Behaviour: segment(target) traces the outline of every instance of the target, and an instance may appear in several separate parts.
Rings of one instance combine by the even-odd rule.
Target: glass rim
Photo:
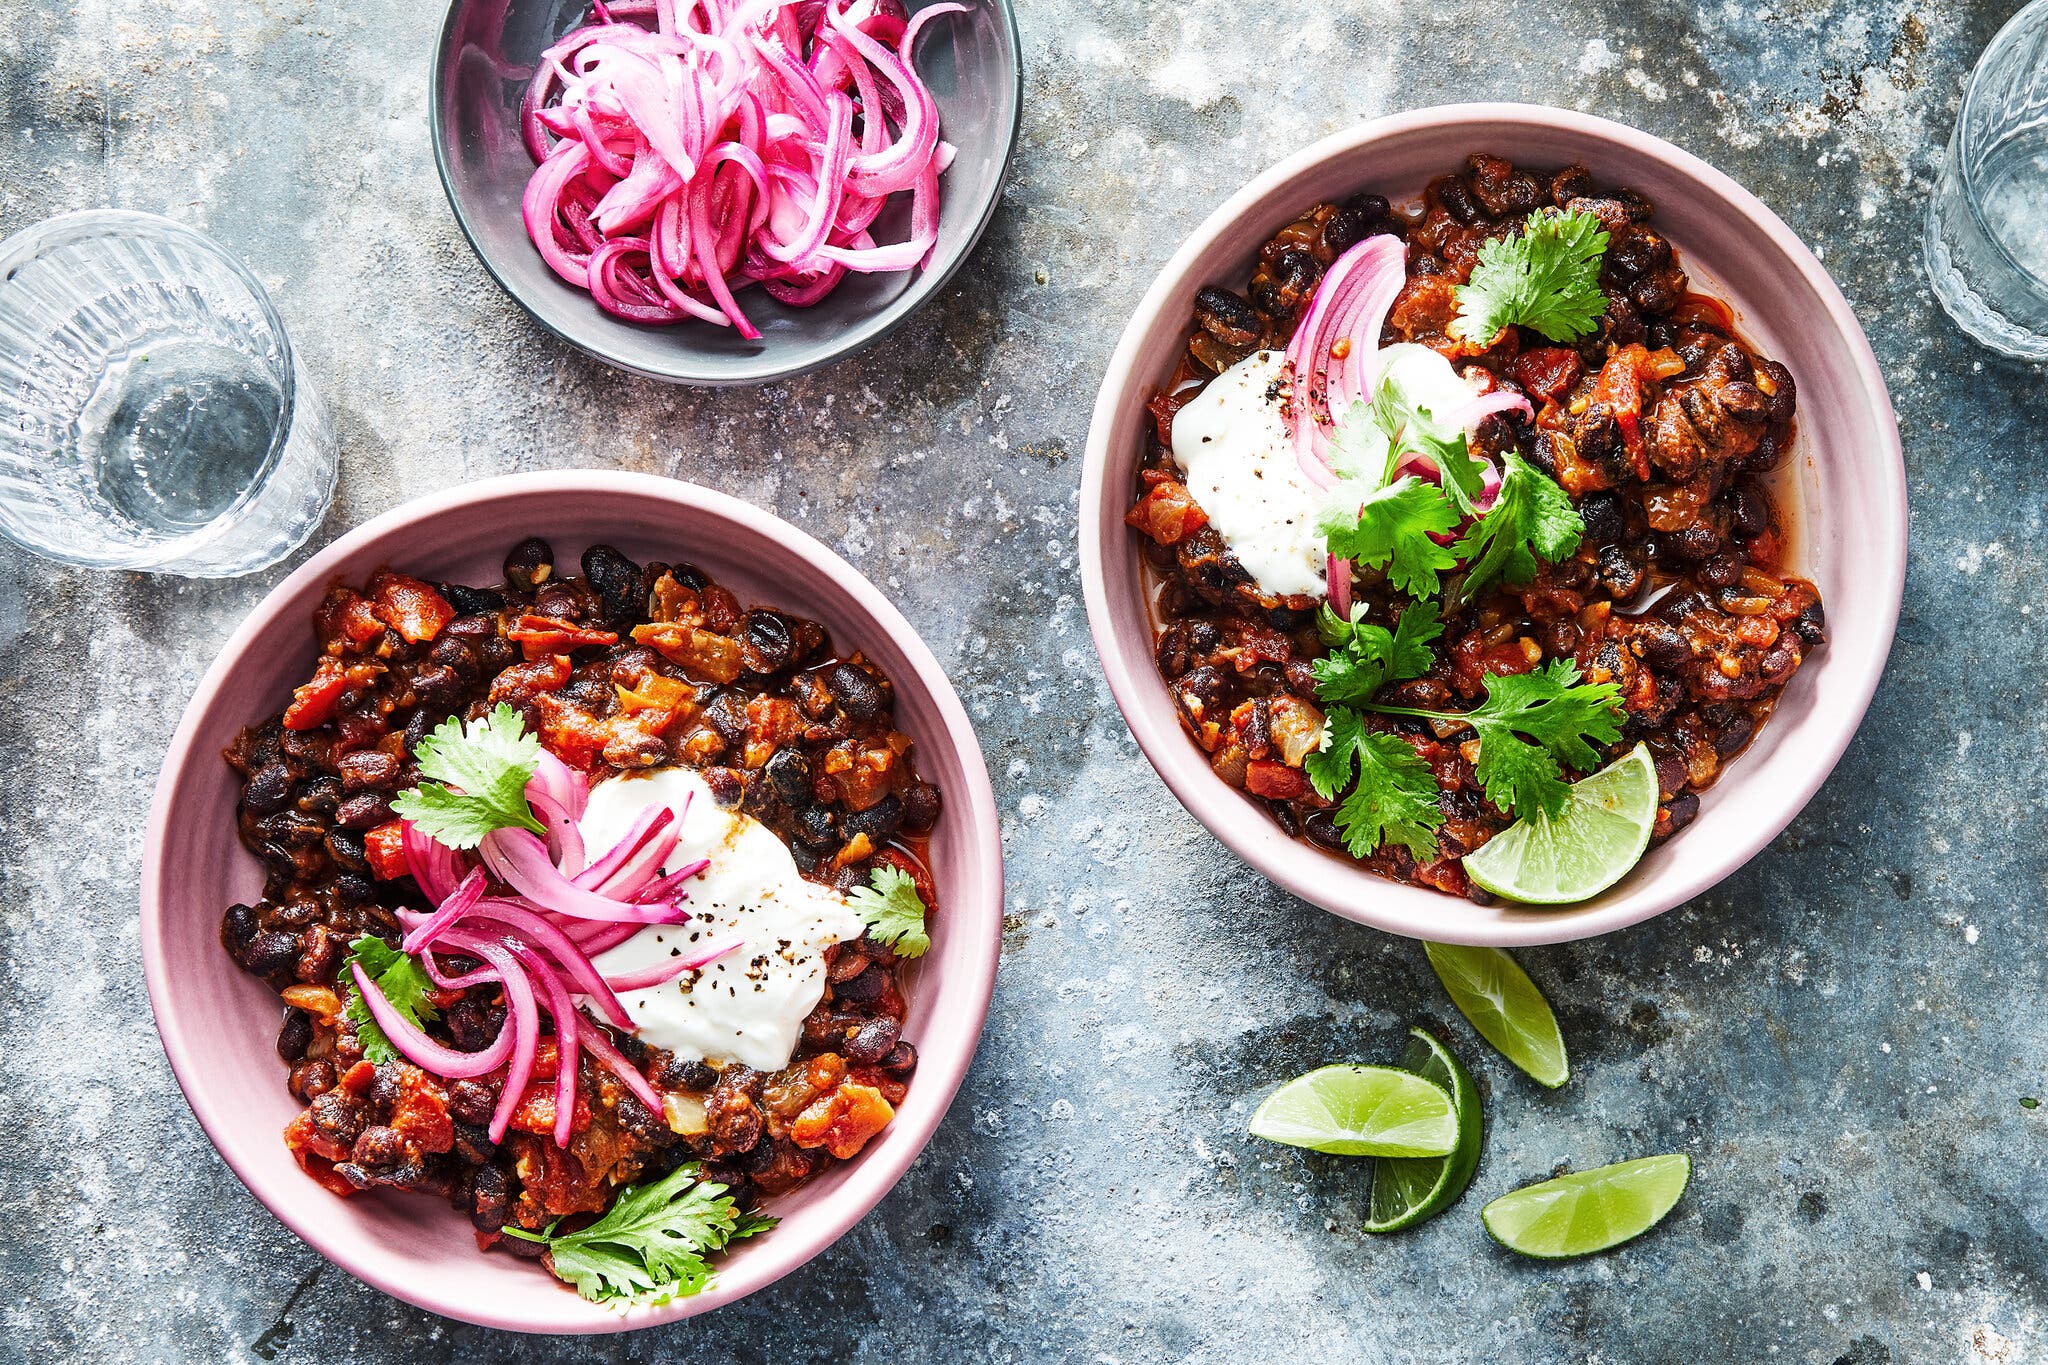
[[[203,231],[159,214],[138,210],[104,207],[69,211],[46,218],[0,240],[0,290],[21,267],[59,248],[95,238],[167,236],[196,249],[222,265],[253,301],[276,340],[279,354],[275,373],[281,397],[280,416],[263,459],[237,497],[206,526],[154,545],[141,554],[87,554],[49,545],[20,533],[18,519],[0,505],[0,534],[40,556],[81,567],[144,572],[168,569],[230,535],[238,526],[277,469],[288,446],[297,412],[296,352],[289,333],[268,292],[235,253]]]
[[[2048,297],[2048,279],[2016,256],[1983,216],[1972,154],[1971,117],[1985,90],[1984,69],[1996,53],[2018,41],[2020,32],[2030,20],[2048,15],[2048,0],[2028,0],[2001,25],[1974,64],[1965,85],[1949,152],[1966,210],[1982,237],[1989,242],[1999,256],[2040,294]]]

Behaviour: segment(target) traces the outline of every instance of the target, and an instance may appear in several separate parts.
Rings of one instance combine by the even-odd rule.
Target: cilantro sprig
[[[1519,586],[1534,577],[1538,559],[1554,563],[1573,553],[1583,536],[1584,523],[1565,490],[1512,450],[1504,455],[1502,484],[1492,509],[1470,526],[1454,547],[1455,555],[1469,566],[1459,596],[1468,602],[1497,580]]]
[[[414,757],[425,780],[393,801],[393,811],[442,844],[457,849],[475,848],[493,829],[520,828],[539,834],[546,833],[525,799],[524,788],[535,772],[540,756],[540,737],[525,732],[522,716],[502,701],[489,715],[466,725],[452,717],[419,743]]]
[[[340,978],[344,985],[344,1013],[352,1023],[365,1059],[377,1065],[405,1060],[374,1019],[356,987],[350,965],[359,965],[393,1007],[412,1024],[421,1027],[439,1017],[431,997],[436,987],[415,958],[396,949],[378,937],[366,934],[351,942],[351,956],[344,962]]]
[[[1366,702],[1389,682],[1418,677],[1427,671],[1431,662],[1430,644],[1443,633],[1436,602],[1420,601],[1407,605],[1391,630],[1363,620],[1364,606],[1355,607],[1348,621],[1323,605],[1318,616],[1318,631],[1331,652],[1311,664],[1319,698],[1330,703]]]
[[[506,1235],[547,1246],[552,1273],[572,1284],[584,1298],[598,1302],[629,1300],[657,1304],[698,1293],[712,1282],[709,1257],[733,1241],[769,1230],[778,1220],[738,1210],[723,1184],[701,1179],[701,1165],[688,1162],[655,1183],[625,1189],[602,1218],[582,1229],[557,1235],[558,1219],[539,1234],[509,1224],[502,1229]]]
[[[1569,793],[1565,769],[1589,770],[1599,763],[1598,746],[1619,739],[1623,713],[1616,683],[1582,683],[1571,659],[1554,659],[1542,669],[1519,675],[1485,675],[1486,701],[1469,712],[1452,712],[1367,702],[1366,708],[1374,712],[1468,725],[1480,741],[1474,770],[1490,802],[1522,818],[1540,812],[1551,817],[1561,813]]]
[[[869,936],[902,957],[911,958],[922,956],[931,947],[925,921],[927,908],[916,890],[914,879],[901,868],[883,865],[872,870],[869,887],[855,888],[848,897],[868,927]]]
[[[1405,739],[1396,734],[1367,731],[1362,713],[1346,706],[1329,710],[1322,747],[1304,758],[1303,769],[1313,787],[1325,800],[1335,800],[1348,785],[1352,789],[1336,808],[1334,819],[1351,855],[1364,859],[1388,840],[1403,845],[1419,860],[1433,859],[1437,854],[1436,829],[1445,819],[1437,801],[1438,786],[1429,768]]]
[[[1453,336],[1477,344],[1488,343],[1508,326],[1527,326],[1555,342],[1570,342],[1593,331],[1609,304],[1599,287],[1601,261],[1610,239],[1595,215],[1579,210],[1569,212],[1547,209],[1528,215],[1520,234],[1489,241],[1480,248],[1469,282],[1454,290],[1460,311],[1451,328]]]

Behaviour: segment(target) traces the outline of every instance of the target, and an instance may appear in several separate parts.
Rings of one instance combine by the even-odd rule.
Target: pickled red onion
[[[614,316],[652,324],[697,318],[760,337],[734,295],[751,283],[787,306],[810,307],[831,292],[848,272],[889,273],[923,268],[937,243],[939,179],[955,150],[939,138],[937,104],[913,65],[917,39],[934,17],[969,11],[966,3],[939,3],[908,18],[897,0],[659,0],[594,6],[594,21],[573,31],[545,53],[521,106],[521,137],[537,165],[521,201],[526,231],[548,266]],[[871,230],[889,197],[907,191],[910,202],[907,239],[878,243]],[[564,792],[548,792],[575,814]],[[652,29],[625,19],[653,19]]]

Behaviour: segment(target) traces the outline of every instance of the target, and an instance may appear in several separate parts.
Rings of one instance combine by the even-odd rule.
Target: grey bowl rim
[[[692,370],[688,346],[678,347],[679,363],[666,370],[642,367],[571,336],[550,322],[496,269],[478,241],[452,180],[443,102],[456,18],[473,0],[450,0],[436,40],[429,92],[428,122],[436,171],[457,225],[479,264],[504,293],[542,330],[606,365],[643,377],[686,386],[717,388],[766,385],[812,373],[866,350],[893,332],[955,277],[984,237],[1005,196],[1021,132],[1024,90],[1022,41],[1012,0],[969,0],[990,5],[998,15],[1008,39],[1010,120],[1004,136],[1001,163],[972,229],[960,250],[939,269],[923,271],[903,294],[848,329],[838,344],[819,356],[796,365],[760,365],[740,371],[710,375]]]

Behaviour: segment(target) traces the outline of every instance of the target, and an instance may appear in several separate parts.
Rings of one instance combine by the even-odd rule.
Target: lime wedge
[[[1249,1132],[1259,1138],[1338,1155],[1385,1157],[1441,1157],[1452,1153],[1457,1143],[1459,1126],[1452,1099],[1444,1088],[1411,1072],[1389,1067],[1343,1064],[1323,1067],[1284,1084],[1263,1102],[1250,1121]]]
[[[1485,1205],[1481,1216],[1488,1233],[1507,1248],[1532,1257],[1551,1259],[1575,1257],[1605,1250],[1647,1232],[1666,1216],[1685,1190],[1690,1176],[1690,1158],[1682,1153],[1643,1158],[1574,1173],[1513,1191]]]
[[[1529,904],[1566,904],[1588,900],[1618,881],[1642,858],[1657,815],[1659,789],[1655,766],[1646,746],[1639,744],[1628,754],[1571,786],[1563,812],[1554,818],[1539,812],[1519,820],[1463,859],[1463,867],[1473,883],[1497,895]]]
[[[1570,1078],[1565,1044],[1546,999],[1509,954],[1496,948],[1424,943],[1427,957],[1454,1004],[1482,1037],[1517,1067],[1546,1087],[1559,1088]]]
[[[1482,1145],[1483,1123],[1480,1100],[1470,1074],[1433,1035],[1414,1027],[1400,1066],[1442,1087],[1451,1097],[1457,1121],[1457,1137],[1455,1149],[1446,1157],[1384,1158],[1375,1163],[1366,1231],[1376,1233],[1394,1232],[1422,1222],[1455,1202],[1465,1190],[1477,1165]]]

